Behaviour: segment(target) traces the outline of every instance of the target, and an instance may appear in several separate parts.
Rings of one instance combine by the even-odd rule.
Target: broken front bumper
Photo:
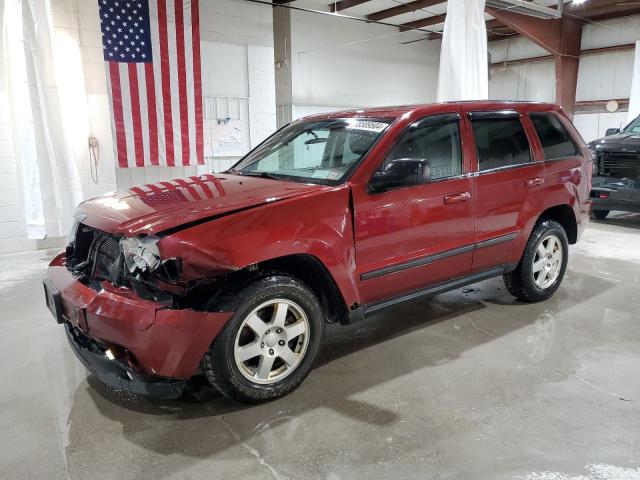
[[[140,298],[128,289],[114,287],[107,282],[103,282],[101,291],[97,291],[78,281],[65,266],[65,254],[60,254],[50,264],[45,282],[47,303],[59,322],[66,325],[68,337],[75,352],[86,367],[92,371],[105,383],[121,389],[168,398],[162,391],[181,391],[184,381],[195,373],[204,354],[230,317],[232,313],[216,313],[171,309],[161,304]]]
[[[100,344],[84,334],[77,328],[66,322],[65,327],[69,343],[80,362],[103,383],[116,389],[157,398],[168,399],[174,399],[181,396],[187,381],[183,379],[174,379],[145,375],[135,370],[125,363],[116,359],[107,353],[112,351],[106,346]]]

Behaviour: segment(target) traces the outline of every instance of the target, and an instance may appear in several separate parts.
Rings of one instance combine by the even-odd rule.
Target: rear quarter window
[[[580,155],[580,152],[577,147],[572,138],[558,117],[552,114],[542,114],[536,113],[529,115],[542,145],[546,159],[549,160],[557,159]]]

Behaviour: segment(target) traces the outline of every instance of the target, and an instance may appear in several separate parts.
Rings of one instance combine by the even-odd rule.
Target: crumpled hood
[[[108,194],[83,202],[79,207],[79,219],[85,224],[101,230],[123,235],[154,234],[188,224],[246,209],[329,188],[324,186],[253,177],[223,174],[209,174],[133,187],[125,191]]]
[[[633,153],[640,152],[640,134],[619,133],[619,134],[612,135],[590,142],[589,147],[599,150],[620,149],[621,151]]]

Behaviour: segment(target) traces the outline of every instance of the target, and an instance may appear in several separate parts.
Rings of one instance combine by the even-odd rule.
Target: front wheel
[[[520,262],[514,271],[504,275],[504,281],[509,292],[522,301],[533,302],[543,301],[551,297],[559,287],[565,273],[568,259],[568,242],[565,230],[558,222],[551,220],[544,220],[536,225],[530,237]]]
[[[204,372],[211,384],[227,397],[245,403],[255,403],[274,399],[293,391],[309,373],[320,349],[325,323],[322,309],[314,293],[302,282],[287,275],[274,273],[255,280],[237,292],[228,308],[235,313],[205,355],[202,363]]]

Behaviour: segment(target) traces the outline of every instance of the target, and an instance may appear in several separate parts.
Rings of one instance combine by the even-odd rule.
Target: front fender
[[[159,243],[160,252],[163,258],[180,257],[183,261],[183,278],[187,280],[217,276],[242,269],[248,266],[288,255],[307,254],[316,257],[330,272],[348,305],[359,300],[359,296],[355,282],[355,256],[352,217],[349,207],[349,185],[344,185],[328,191],[316,192],[296,198],[262,206],[234,214],[176,232],[163,238]]]

